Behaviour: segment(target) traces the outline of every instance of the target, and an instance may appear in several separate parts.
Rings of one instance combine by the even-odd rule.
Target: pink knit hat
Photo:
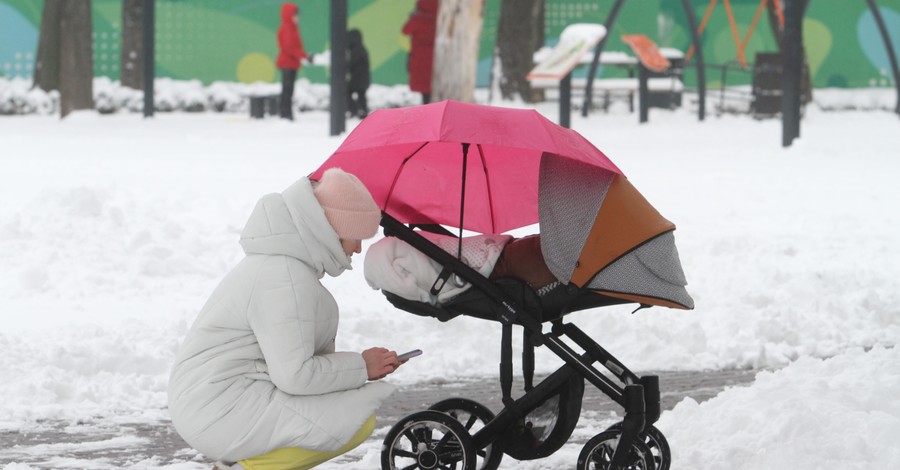
[[[381,212],[368,190],[357,177],[338,168],[330,168],[324,172],[317,185],[314,189],[314,193],[323,209],[330,224],[341,239],[350,240],[359,240],[371,238],[377,233],[381,217]]]

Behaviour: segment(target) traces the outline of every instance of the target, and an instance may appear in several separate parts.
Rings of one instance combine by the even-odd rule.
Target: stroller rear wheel
[[[382,449],[381,461],[383,470],[413,469],[430,470],[475,470],[476,456],[470,435],[459,421],[441,412],[430,410],[411,414],[397,422],[386,435]]]
[[[653,456],[656,470],[669,470],[671,459],[671,452],[667,440],[661,431],[656,427],[651,425],[643,431],[640,435],[644,442],[649,448]],[[620,434],[622,426],[622,422],[620,421],[607,428],[606,431],[614,431]]]
[[[620,432],[614,431],[605,431],[596,435],[585,444],[578,458],[576,470],[608,470],[619,441]],[[624,469],[629,470],[656,470],[653,454],[647,444],[640,440],[635,440],[626,458]]]
[[[483,405],[475,401],[463,398],[450,398],[434,404],[428,409],[446,413],[461,423],[470,435],[480,430],[487,423],[494,419],[494,415],[492,411]],[[488,445],[483,449],[476,449],[476,470],[495,470],[499,467],[503,454],[496,442]]]

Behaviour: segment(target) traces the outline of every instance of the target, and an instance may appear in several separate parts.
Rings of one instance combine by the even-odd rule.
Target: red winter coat
[[[279,51],[276,64],[279,69],[287,69],[300,70],[300,61],[308,56],[304,49],[297,24],[293,21],[293,17],[297,12],[298,8],[295,4],[289,3],[283,3],[281,10],[281,15],[282,21],[278,29],[277,36]]]
[[[435,35],[437,22],[438,0],[418,0],[416,9],[402,28],[403,34],[410,36],[411,46],[409,57],[409,86],[412,91],[423,93],[431,93]]]

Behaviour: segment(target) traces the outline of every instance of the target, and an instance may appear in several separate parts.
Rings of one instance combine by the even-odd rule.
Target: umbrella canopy
[[[436,223],[484,233],[499,233],[538,222],[538,179],[542,158],[561,158],[576,161],[616,174],[622,173],[605,155],[577,132],[558,126],[534,110],[504,108],[451,101],[443,101],[427,105],[374,111],[358,125],[329,159],[310,176],[317,180],[327,168],[337,167],[354,174],[365,184],[382,210],[405,223]]]

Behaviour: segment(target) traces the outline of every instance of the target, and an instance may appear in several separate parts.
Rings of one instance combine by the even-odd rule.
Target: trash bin
[[[258,119],[264,118],[265,114],[265,96],[249,96],[250,106],[250,114],[251,118]]]
[[[270,95],[265,97],[266,111],[267,115],[274,116],[278,116],[280,113],[280,95]]]

